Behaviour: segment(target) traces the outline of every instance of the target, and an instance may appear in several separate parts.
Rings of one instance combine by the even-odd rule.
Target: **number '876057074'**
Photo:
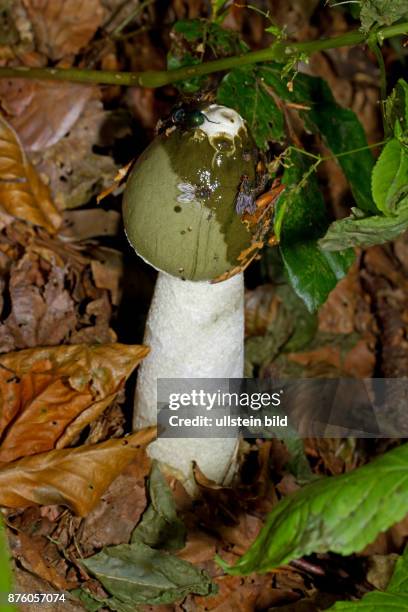
[[[66,602],[66,597],[64,593],[19,593],[7,593],[3,595],[0,599],[10,604],[14,604],[23,603],[27,604],[42,603],[46,604],[47,603]]]

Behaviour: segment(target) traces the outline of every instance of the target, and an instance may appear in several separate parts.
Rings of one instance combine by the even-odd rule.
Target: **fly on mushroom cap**
[[[236,211],[235,200],[243,174],[254,180],[257,157],[256,147],[241,116],[232,109],[217,105],[210,105],[202,110],[203,123],[190,129],[177,128],[158,135],[139,158],[130,175],[125,189],[123,210],[125,230],[129,241],[140,256],[157,269],[183,279],[194,280],[211,280],[238,266],[237,257],[251,244],[251,233]]]

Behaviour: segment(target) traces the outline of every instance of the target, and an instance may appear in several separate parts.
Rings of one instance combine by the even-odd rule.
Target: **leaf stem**
[[[78,68],[33,68],[25,66],[5,67],[0,67],[0,78],[17,78],[58,80],[87,83],[110,84],[155,88],[189,78],[261,62],[276,61],[286,63],[288,59],[304,54],[309,55],[323,50],[366,43],[369,37],[359,29],[333,38],[303,42],[287,42],[277,41],[265,49],[249,52],[242,55],[218,59],[193,66],[185,66],[174,70],[164,71],[124,72],[93,70]],[[385,27],[377,31],[377,36],[382,40],[408,33],[408,22]]]

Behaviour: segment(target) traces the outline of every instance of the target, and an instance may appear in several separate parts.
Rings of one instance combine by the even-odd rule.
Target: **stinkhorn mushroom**
[[[139,369],[135,401],[134,428],[155,424],[157,416],[157,378],[239,378],[243,376],[244,304],[243,273],[237,273],[228,278],[230,272],[239,269],[239,255],[251,248],[251,232],[242,219],[242,202],[237,206],[237,196],[244,177],[247,184],[255,180],[257,151],[243,119],[235,110],[219,105],[212,104],[190,115],[184,110],[183,121],[159,133],[137,161],[126,184],[123,209],[125,230],[130,243],[141,257],[159,271],[154,294],[148,317],[144,341],[152,350]],[[160,438],[149,446],[150,455],[176,470],[188,489],[193,491],[192,460],[196,461],[202,472],[217,483],[227,483],[233,472],[238,442],[237,438],[189,439]],[[211,283],[221,277],[227,280]]]

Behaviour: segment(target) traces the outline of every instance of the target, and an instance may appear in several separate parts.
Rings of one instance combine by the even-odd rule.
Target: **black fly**
[[[156,128],[158,134],[167,133],[176,129],[183,131],[194,129],[201,126],[206,120],[212,123],[217,123],[212,121],[200,110],[196,108],[190,108],[186,105],[181,105],[172,110],[172,112],[163,120],[159,120],[158,124]]]

